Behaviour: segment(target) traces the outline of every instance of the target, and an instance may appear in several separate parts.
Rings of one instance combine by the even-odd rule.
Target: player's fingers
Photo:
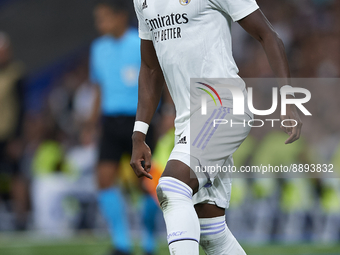
[[[297,128],[297,139],[299,139],[301,134],[302,124],[302,122],[300,122]]]
[[[147,171],[145,171],[142,165],[143,160],[133,160],[135,161],[131,161],[130,164],[133,169],[135,173],[138,178],[142,177],[146,177],[150,179],[154,179],[153,178]]]
[[[296,127],[294,127],[296,135],[295,136],[295,140],[294,141],[298,140],[300,137],[302,124],[300,121]]]
[[[283,131],[289,135],[291,135],[292,132],[291,123],[290,121],[287,121],[285,116],[281,116],[281,121],[282,119],[280,127]],[[285,125],[283,125],[281,124],[285,123]]]
[[[145,171],[144,171],[143,175],[147,178],[151,179],[152,180],[153,179],[152,175]]]
[[[151,168],[151,151],[149,150],[145,153],[144,158],[145,158],[144,163],[144,169],[146,172],[150,172]]]
[[[301,120],[298,120],[296,125],[292,128],[292,134],[290,138],[288,139],[287,139],[286,143],[291,143],[299,139],[300,137],[301,132],[302,124]]]
[[[139,177],[138,175],[139,179],[141,177],[146,177],[150,179],[153,179],[152,175],[148,173],[145,169],[142,168],[139,173]]]
[[[292,128],[290,127],[286,127],[281,125],[280,127],[283,131],[289,135],[291,135],[292,131]]]
[[[287,131],[285,127],[281,125],[280,128],[281,129],[286,133],[287,133]]]
[[[295,141],[299,138],[299,130],[297,126],[296,126],[294,127],[293,127],[290,137],[286,140],[285,144],[287,144],[291,143]]]
[[[290,127],[291,126],[291,122],[288,122],[288,124],[289,126],[285,127],[287,132],[287,134],[291,135],[293,133],[293,129],[294,128]]]
[[[285,144],[289,144],[293,142],[295,139],[295,134],[292,133],[289,137],[285,142]]]
[[[142,162],[141,160],[141,168],[142,166],[140,174],[142,175],[138,177],[140,177],[144,176],[150,179],[153,179],[152,175],[149,174],[149,170],[148,172],[145,168],[146,168],[146,164],[144,159]]]
[[[135,159],[131,159],[131,160],[130,164],[134,171],[137,176],[137,177],[141,177],[142,175],[142,173],[141,172],[145,169],[142,166],[142,162],[141,164],[142,160],[141,159],[137,160]]]

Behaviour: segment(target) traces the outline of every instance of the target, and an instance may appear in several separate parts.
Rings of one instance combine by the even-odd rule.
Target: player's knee
[[[182,204],[187,202],[191,203],[192,201],[192,190],[189,186],[182,182],[174,178],[170,177],[164,177],[160,178],[159,183],[156,189],[156,191],[159,203],[162,209],[162,210],[166,209],[169,205],[178,203]]]

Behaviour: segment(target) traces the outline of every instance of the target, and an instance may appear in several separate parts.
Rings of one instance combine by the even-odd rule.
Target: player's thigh
[[[212,204],[204,203],[200,203],[194,205],[196,212],[199,218],[210,218],[224,216],[225,214],[225,209]]]
[[[232,184],[231,179],[231,175],[228,173],[218,172],[216,176],[215,174],[213,179],[212,177],[209,182],[201,188],[199,190],[193,197],[193,202],[196,206],[196,204],[210,204],[214,205],[219,208],[225,209],[229,207],[229,203],[230,199]],[[225,161],[225,166],[233,166],[233,161],[231,156]]]
[[[190,168],[189,166],[179,160],[169,160],[162,175],[162,177],[172,177],[187,184],[193,191],[193,193],[196,193],[198,189],[199,184],[197,178],[196,178],[194,173]]]

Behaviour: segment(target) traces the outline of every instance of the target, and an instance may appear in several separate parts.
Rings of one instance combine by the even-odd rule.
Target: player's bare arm
[[[261,11],[262,10],[258,10],[237,22],[250,34],[250,35],[260,42],[267,56],[270,65],[276,77],[279,78],[280,86],[290,84],[290,73],[287,58],[284,47],[282,41],[274,30],[270,23]],[[287,105],[287,113],[285,116],[281,115],[281,120],[288,119],[293,119],[298,122],[296,126],[292,128],[288,127],[281,127],[290,137],[284,142],[287,144],[291,143],[299,139],[301,131],[302,123],[295,105]],[[293,96],[287,95],[288,98]],[[291,123],[292,125],[295,123]]]
[[[141,121],[150,124],[152,118],[155,112],[161,97],[162,91],[164,84],[164,78],[156,54],[152,41],[146,40],[141,40],[141,65],[139,77],[138,100],[138,105],[136,117],[136,121]],[[130,164],[135,173],[138,177],[146,177],[152,179],[152,177],[149,173],[151,166],[151,150],[145,142],[145,134],[137,131],[133,133],[132,138],[133,147],[131,160]],[[142,161],[146,162],[142,168]]]
[[[101,113],[100,109],[101,105],[101,93],[100,88],[98,84],[96,84],[94,85],[95,91],[95,97],[92,109],[90,116],[88,120],[88,123],[92,126],[96,126],[100,117],[100,113]]]

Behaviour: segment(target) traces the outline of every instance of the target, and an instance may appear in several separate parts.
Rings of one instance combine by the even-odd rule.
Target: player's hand
[[[134,132],[132,136],[132,141],[133,147],[130,165],[133,169],[137,177],[146,177],[150,179],[154,179],[153,178],[149,173],[151,169],[151,151],[149,147],[145,142],[145,136],[143,133],[139,132]]]
[[[286,133],[290,136],[289,137],[285,142],[285,144],[288,144],[293,142],[299,139],[301,131],[302,126],[302,122],[298,113],[296,106],[291,104],[288,104],[286,110],[286,115],[281,115],[281,121],[287,119],[292,119],[297,121],[297,123],[298,124],[294,127],[285,127],[281,125],[281,129]],[[296,122],[292,121],[285,121],[285,125],[288,126],[294,126],[296,123]]]

